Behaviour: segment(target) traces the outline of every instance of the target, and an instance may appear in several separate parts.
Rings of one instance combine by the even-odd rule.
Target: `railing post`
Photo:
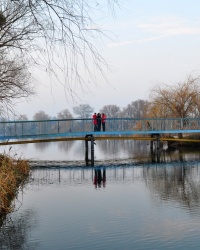
[[[94,166],[94,138],[95,137],[91,136],[91,166]]]
[[[14,135],[17,136],[16,123],[15,121],[14,130]]]
[[[88,151],[88,141],[92,142],[91,143],[91,158],[90,163],[91,161],[91,166],[94,166],[94,139],[93,135],[86,135],[85,138],[85,156],[86,166],[90,165],[89,164]]]
[[[86,137],[85,142],[85,156],[86,166],[88,166],[88,139],[87,141],[88,136],[86,134],[85,139]]]
[[[59,119],[58,122],[58,135],[60,133],[59,124]]]
[[[24,123],[22,121],[22,136],[24,134],[23,131],[23,127]]]
[[[6,124],[4,122],[4,138],[6,134]]]
[[[180,130],[183,129],[183,118],[181,118],[180,123]]]

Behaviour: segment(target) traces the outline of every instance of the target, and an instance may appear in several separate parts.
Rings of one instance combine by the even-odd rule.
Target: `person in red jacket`
[[[94,132],[97,131],[97,116],[95,112],[93,116],[92,115],[93,120],[94,130]]]
[[[106,116],[103,112],[101,118],[102,122],[102,126],[104,132],[105,130],[105,126]]]

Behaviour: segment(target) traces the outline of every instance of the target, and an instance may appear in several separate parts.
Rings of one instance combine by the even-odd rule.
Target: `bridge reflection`
[[[189,162],[182,162],[146,164],[127,166],[101,167],[89,168],[83,167],[79,168],[75,167],[63,168],[64,167],[56,168],[47,168],[35,169],[31,172],[29,184],[35,188],[39,188],[42,186],[54,185],[64,187],[80,187],[101,190],[107,189],[109,186],[109,190],[121,185],[128,185],[133,184],[143,185],[151,195],[152,198],[157,200],[157,202],[169,201],[183,204],[190,211],[198,209],[199,211],[200,195],[200,161],[196,162],[193,161]]]
[[[187,162],[159,163],[140,164],[122,166],[111,166],[107,167],[103,166],[99,167],[75,167],[33,168],[30,175],[29,182],[32,185],[50,185],[75,186],[80,185],[87,186],[93,186],[96,188],[104,188],[110,184],[117,183],[128,183],[143,179],[145,182],[151,180],[151,181],[162,176],[168,182],[169,175],[173,180],[177,179],[180,184],[182,180],[185,181],[185,177],[189,178],[194,173],[194,169],[196,169],[195,175],[193,178],[200,180],[200,171],[198,171],[199,165],[200,167],[200,162],[189,161]]]
[[[135,170],[128,169],[123,167],[119,168],[114,167],[109,169],[105,167],[85,168],[86,167],[80,168],[72,168],[59,167],[55,168],[37,168],[32,169],[29,179],[29,184],[44,185],[55,185],[59,184],[72,186],[83,185],[93,185],[97,188],[106,187],[106,182],[120,181],[124,180],[129,181],[133,180],[132,175]],[[107,175],[108,172],[108,177]]]

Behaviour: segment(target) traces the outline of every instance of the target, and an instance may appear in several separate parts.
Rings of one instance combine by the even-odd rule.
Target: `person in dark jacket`
[[[99,112],[97,115],[97,131],[101,131],[101,115]]]

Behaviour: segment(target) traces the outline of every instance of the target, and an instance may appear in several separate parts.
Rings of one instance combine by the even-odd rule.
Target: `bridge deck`
[[[34,143],[51,142],[56,142],[71,141],[86,140],[90,140],[90,139],[83,137],[64,137],[60,138],[56,138],[36,139],[21,140],[23,139],[15,140],[0,141],[0,146],[5,145],[24,144]],[[140,140],[153,141],[158,139],[156,138],[136,136],[106,136],[96,137],[97,136],[94,137],[95,141],[102,140]],[[193,139],[181,138],[183,139],[177,138],[162,137],[161,136],[160,141],[172,141],[187,142],[200,143],[200,139]]]

